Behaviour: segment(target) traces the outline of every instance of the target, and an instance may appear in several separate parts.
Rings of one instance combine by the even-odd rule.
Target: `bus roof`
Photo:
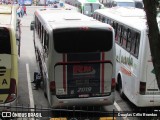
[[[84,15],[78,12],[71,10],[55,9],[47,9],[45,10],[37,10],[36,13],[39,18],[41,22],[44,22],[44,24],[49,24],[49,25],[52,29],[61,28],[63,27],[64,28],[77,27],[86,26],[90,27],[89,26],[95,27],[98,26],[96,27],[103,26],[101,27],[108,26],[108,27],[111,25],[106,24],[102,24],[102,23],[90,17]],[[42,21],[42,17],[43,15],[43,19]]]
[[[107,8],[103,9],[95,10],[95,14],[97,11],[98,13],[108,17],[109,18],[114,20],[115,21],[122,23],[122,24],[125,23],[125,25],[132,26],[132,27],[140,30],[141,29],[146,29],[147,25],[146,27],[146,15],[144,10],[142,9],[135,8],[131,7],[113,7],[111,8]]]
[[[11,14],[12,12],[12,6],[8,5],[0,5],[0,14]]]
[[[2,14],[4,15],[0,14],[0,26],[2,24],[6,25],[4,24],[11,24],[11,19],[12,21],[11,16],[12,15],[4,14],[6,15]]]
[[[13,16],[13,13],[15,15],[17,14],[13,12],[16,12],[16,6],[6,5],[0,5],[0,25],[7,25],[12,24],[12,20],[17,18],[11,18],[16,16]]]

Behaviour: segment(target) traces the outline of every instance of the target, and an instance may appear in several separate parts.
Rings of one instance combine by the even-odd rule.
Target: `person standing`
[[[21,17],[23,17],[24,13],[23,7],[24,6],[20,5],[21,13]]]
[[[21,9],[22,8],[18,7],[17,12],[18,16],[21,17]]]
[[[25,16],[26,14],[27,16],[26,10],[26,6],[24,4],[23,8]]]

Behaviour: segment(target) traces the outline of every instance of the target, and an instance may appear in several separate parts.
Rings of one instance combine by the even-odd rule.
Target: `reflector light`
[[[80,30],[85,30],[83,31],[90,29],[87,27],[81,27]]]
[[[6,100],[7,104],[9,102],[11,102],[16,99],[17,95],[16,96],[17,91],[16,84],[16,80],[12,78],[11,79],[10,85],[9,94]]]
[[[51,92],[55,92],[55,81],[51,81],[50,84],[50,90]]]

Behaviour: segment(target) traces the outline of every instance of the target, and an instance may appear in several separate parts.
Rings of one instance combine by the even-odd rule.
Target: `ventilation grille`
[[[6,72],[6,67],[0,66],[0,76],[3,76]]]

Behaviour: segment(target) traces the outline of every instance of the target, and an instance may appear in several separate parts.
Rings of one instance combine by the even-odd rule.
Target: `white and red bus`
[[[116,81],[117,87],[121,96],[125,98],[126,97],[134,104],[139,107],[143,107],[160,106],[160,93],[154,71],[150,49],[150,47],[148,37],[148,30],[145,12],[143,9],[141,9],[130,7],[126,8],[122,7],[115,7],[113,8],[108,8],[101,10],[96,10],[94,14],[94,18],[107,24],[109,24],[115,29],[116,51]]]
[[[115,53],[114,32],[113,28],[109,25],[100,22],[82,14],[75,11],[60,9],[40,9],[35,11],[34,32],[33,30],[34,35],[33,39],[35,44],[35,49],[37,58],[39,65],[40,71],[44,84],[44,93],[50,103],[51,107],[61,107],[81,105],[85,106],[100,105],[108,105],[113,104],[114,100],[115,74]]]

